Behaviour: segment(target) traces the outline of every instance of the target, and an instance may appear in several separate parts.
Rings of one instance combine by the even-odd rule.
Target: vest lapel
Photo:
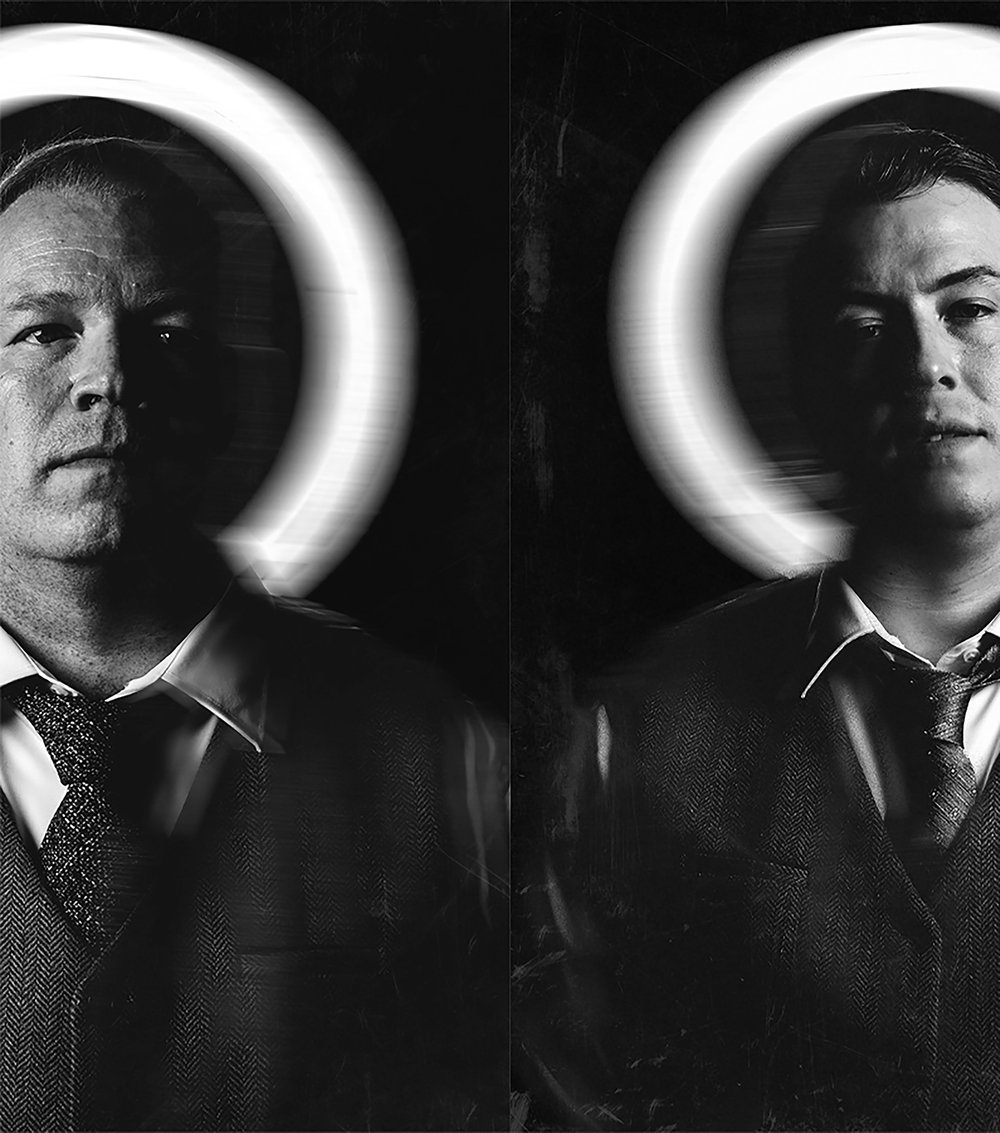
[[[889,897],[894,907],[905,910],[907,919],[933,933],[936,927],[924,900],[911,879],[893,844],[841,714],[826,681],[822,680],[806,699],[795,742],[803,745],[812,736],[811,751],[821,754],[825,766],[821,773],[826,779],[833,807],[822,827],[831,841],[831,851],[835,846],[864,880],[865,890],[883,903]]]
[[[42,880],[38,865],[23,841],[7,799],[0,793],[0,1024],[0,1129],[58,1130],[77,1127],[72,1005],[74,994],[92,961],[91,953],[76,937]]]
[[[301,941],[301,895],[276,884],[275,823],[267,786],[286,761],[257,751],[230,729],[219,724],[172,838],[158,880],[96,963],[81,996],[79,1051],[84,1112],[89,1128],[258,1128],[272,1125],[276,1068],[270,1064],[269,1032],[282,1033],[288,1008],[281,982],[249,979],[244,955],[248,947],[287,947],[286,933]],[[290,843],[298,834],[293,825],[287,832]]]
[[[949,850],[942,870],[928,898],[942,933],[942,976],[940,994],[940,1055],[930,1127],[988,1129],[1000,1126],[997,1083],[1000,1078],[1000,985],[996,973],[996,958],[1000,950],[1000,782],[996,767]]]
[[[774,750],[796,770],[801,811],[785,815],[785,840],[809,872],[808,897],[803,904],[799,962],[816,1002],[804,1006],[814,1020],[807,1025],[812,1050],[800,1052],[802,1065],[816,1064],[816,1054],[828,1043],[833,1072],[827,1088],[831,1098],[839,1092],[838,1079],[855,1082],[860,1093],[870,1095],[871,1114],[893,1114],[891,1129],[918,1125],[928,1105],[937,1055],[937,984],[940,974],[940,928],[895,852],[827,682],[823,681],[804,699],[787,706],[775,716]],[[873,1055],[855,1062],[845,1054],[853,1049]],[[793,807],[795,794],[788,792],[787,807]],[[811,1088],[821,1097],[815,1081]]]

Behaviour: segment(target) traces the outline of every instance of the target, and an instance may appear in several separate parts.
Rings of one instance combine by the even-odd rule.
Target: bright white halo
[[[779,55],[727,85],[689,120],[660,155],[643,184],[624,228],[616,259],[611,306],[611,336],[619,394],[631,428],[648,465],[678,507],[726,554],[760,575],[793,574],[845,553],[850,528],[788,483],[757,442],[725,383],[726,364],[716,328],[728,251],[753,189],[793,142],[852,103],[881,94],[908,89],[935,89],[1000,106],[1000,33],[986,28],[946,24],[924,24],[880,28],[829,37]]]
[[[412,406],[413,313],[399,237],[363,170],[326,121],[288,88],[249,64],[197,43],[161,33],[95,25],[38,25],[0,32],[0,109],[5,113],[62,97],[94,97],[127,102],[151,110],[211,141],[248,183],[279,204],[288,222],[281,233],[299,286],[302,304],[303,369],[299,400],[289,434],[268,480],[235,523],[220,538],[220,545],[238,569],[250,565],[273,593],[303,594],[324,577],[362,534],[395,473]]]

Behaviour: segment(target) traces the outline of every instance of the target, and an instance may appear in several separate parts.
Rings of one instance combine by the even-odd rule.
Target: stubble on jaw
[[[199,328],[211,307],[209,293],[201,294],[203,279],[164,237],[164,226],[135,203],[107,200],[77,191],[30,190],[0,215],[0,316],[4,323],[0,350],[11,354],[0,382],[0,493],[0,540],[25,561],[52,559],[87,565],[160,543],[159,528],[191,520],[207,464],[207,428],[199,415],[204,387],[198,362],[156,353],[157,347],[118,345],[114,364],[125,394],[87,411],[70,403],[73,378],[104,371],[86,368],[105,364],[101,335],[123,335],[126,323],[153,337],[163,322],[163,302],[170,302],[167,329]],[[186,453],[185,422],[166,417],[169,405],[145,412],[136,408],[147,388],[170,380],[169,392],[201,428]],[[59,460],[95,445],[127,450],[125,463],[98,470],[53,467]],[[38,325],[59,324],[66,346],[15,346],[36,319]],[[43,303],[27,297],[51,295],[53,290],[80,298]]]

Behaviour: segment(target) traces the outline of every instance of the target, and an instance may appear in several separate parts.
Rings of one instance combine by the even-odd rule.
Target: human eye
[[[45,347],[74,337],[75,332],[64,324],[50,323],[27,328],[16,335],[13,340],[13,344],[24,343],[33,346]]]
[[[953,303],[948,307],[946,316],[949,320],[960,323],[969,323],[989,318],[997,313],[997,305],[989,301],[978,299],[963,299]]]
[[[834,336],[837,345],[844,349],[856,349],[873,343],[885,337],[887,330],[884,320],[876,316],[847,316],[836,319],[834,325]]]
[[[162,344],[168,346],[178,346],[190,341],[192,337],[191,332],[184,328],[169,326],[156,326],[153,332],[158,341]]]
[[[151,327],[149,333],[150,338],[157,347],[172,355],[186,355],[196,353],[201,347],[202,343],[200,335],[190,327],[171,324],[158,324]]]

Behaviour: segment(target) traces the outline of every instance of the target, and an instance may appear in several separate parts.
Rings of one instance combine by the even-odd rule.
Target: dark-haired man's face
[[[217,396],[205,297],[191,288],[192,273],[165,243],[150,216],[71,191],[33,190],[0,215],[0,556],[24,555],[84,561],[114,553],[134,534],[146,537],[190,515],[214,440]]]
[[[862,510],[862,520],[929,526],[971,527],[994,521],[1000,528],[1000,209],[974,189],[951,182],[940,182],[917,195],[858,210],[838,230],[834,303],[826,320],[822,360],[825,419],[820,424]]]

